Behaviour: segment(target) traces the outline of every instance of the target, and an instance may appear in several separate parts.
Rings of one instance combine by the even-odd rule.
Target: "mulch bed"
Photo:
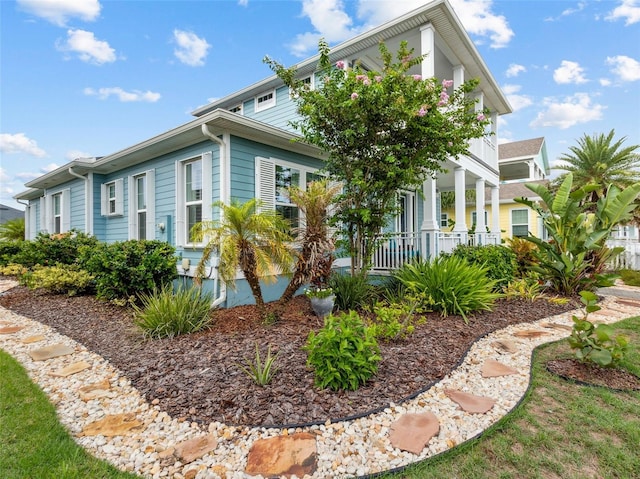
[[[640,390],[640,378],[625,370],[614,368],[604,368],[592,363],[584,363],[574,358],[550,360],[546,364],[547,370],[565,379],[572,380],[582,384],[588,385],[599,386],[621,391]]]
[[[377,375],[359,390],[352,392],[337,392],[315,388],[313,372],[306,367],[306,354],[302,349],[309,331],[320,329],[306,296],[298,296],[285,308],[280,321],[270,326],[262,325],[253,305],[214,311],[214,323],[209,331],[162,340],[144,340],[132,324],[132,310],[99,301],[91,296],[70,297],[30,291],[21,286],[0,295],[0,305],[17,313],[51,326],[107,359],[124,374],[149,402],[157,399],[160,407],[171,415],[206,424],[215,421],[238,425],[287,425],[313,422],[318,423],[361,414],[394,403],[398,403],[445,376],[459,363],[470,346],[481,336],[506,326],[551,316],[575,308],[576,304],[557,305],[546,301],[498,300],[492,312],[483,312],[469,318],[468,326],[460,316],[441,317],[438,313],[426,313],[424,323],[417,325],[414,333],[406,340],[381,344],[382,359]],[[264,387],[258,386],[241,371],[238,364],[254,357],[256,342],[264,354],[268,345],[279,354],[277,361],[279,369],[272,383]]]

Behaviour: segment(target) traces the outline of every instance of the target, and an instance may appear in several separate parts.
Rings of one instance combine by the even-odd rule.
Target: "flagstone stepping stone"
[[[111,385],[108,379],[95,383],[91,384],[81,387],[78,391],[80,399],[86,402],[87,401],[104,397],[109,397],[111,394]]]
[[[55,377],[66,377],[75,374],[91,367],[91,365],[85,361],[81,361],[69,365],[57,371],[53,371],[48,374]]]
[[[261,475],[265,477],[282,476],[289,478],[294,474],[300,478],[306,475],[313,475],[317,467],[317,457],[316,436],[309,433],[303,432],[290,435],[264,439],[260,439],[254,442],[248,454],[245,472],[250,475]]]
[[[493,346],[500,351],[502,351],[510,353],[514,353],[518,352],[518,346],[516,342],[508,340],[499,340],[492,343],[492,347]]]
[[[513,336],[524,338],[534,338],[549,334],[549,333],[545,331],[533,330],[525,330],[521,331],[513,332]]]
[[[144,425],[136,417],[134,413],[121,413],[123,414],[108,415],[101,419],[87,425],[80,434],[80,436],[94,436],[98,435],[109,436],[118,436],[131,435],[137,433],[132,429],[136,429]]]
[[[33,350],[29,354],[34,361],[38,361],[45,360],[61,356],[72,354],[74,351],[74,349],[64,344],[60,343]]]
[[[465,411],[470,413],[483,414],[489,411],[494,405],[496,401],[493,399],[487,397],[479,396],[457,390],[445,389],[445,393],[451,400],[455,402]]]
[[[433,437],[439,433],[440,425],[436,416],[430,412],[405,414],[391,425],[389,438],[392,446],[401,450],[407,451],[415,454],[419,454]]]
[[[619,299],[618,300],[617,298],[616,303],[628,306],[637,307],[635,308],[640,308],[640,302],[631,300]]]
[[[2,326],[4,327],[0,327],[0,334],[13,334],[20,331],[26,327],[24,326]]]
[[[218,444],[216,437],[211,435],[204,436],[185,441],[180,443],[175,446],[175,452],[182,462],[186,464],[202,457],[215,449]]]
[[[540,326],[547,329],[566,330],[570,331],[573,329],[572,326],[567,325],[558,323],[540,323]]]
[[[503,376],[509,375],[518,374],[518,370],[492,359],[487,359],[484,363],[481,370],[482,377],[485,378]]]
[[[20,341],[24,344],[29,344],[41,341],[47,338],[43,335],[34,335],[23,339]]]

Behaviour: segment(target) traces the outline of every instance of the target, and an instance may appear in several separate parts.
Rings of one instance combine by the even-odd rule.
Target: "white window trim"
[[[244,108],[243,103],[240,103],[230,108],[229,109],[230,112],[242,115],[244,114]],[[233,111],[234,109],[238,109],[238,111]]]
[[[145,177],[145,185],[146,189],[145,193],[146,211],[146,240],[152,240],[156,239],[155,232],[155,169],[151,169],[128,177],[129,219],[129,239],[140,239],[138,234],[139,230],[138,226],[137,189],[137,179],[141,177]]]
[[[405,198],[407,210],[406,214],[408,219],[407,226],[407,231],[401,231],[401,211],[396,215],[395,222],[395,231],[401,233],[406,233],[413,234],[417,229],[417,210],[416,193],[411,191],[401,190],[398,194],[398,202],[401,196]]]
[[[440,218],[439,223],[440,229],[449,227],[449,214],[446,212],[440,214]],[[444,225],[442,224],[444,219],[445,222],[446,220],[446,224]]]
[[[176,244],[180,247],[204,247],[206,242],[194,243],[189,242],[189,238],[186,230],[187,220],[186,216],[185,183],[186,178],[185,171],[185,164],[198,160],[202,160],[202,222],[211,221],[212,217],[212,206],[211,208],[213,190],[212,151],[202,153],[200,156],[190,157],[176,162]]]
[[[44,197],[41,198],[41,208],[40,212],[41,216],[41,223],[40,227],[41,231],[52,234],[56,234],[55,229],[54,202],[54,197],[60,195],[60,229],[59,233],[63,233],[68,232],[71,228],[71,192],[69,188],[51,193],[47,193]]]
[[[101,184],[101,215],[109,217],[124,216],[124,182],[123,178],[118,178],[118,179]],[[115,210],[112,214],[109,210],[109,185],[113,185],[115,185]]]
[[[509,218],[510,226],[509,231],[510,237],[513,237],[513,225],[514,227],[513,218],[513,211],[526,211],[527,215],[527,231],[529,232],[531,229],[531,210],[528,208],[511,208],[509,211]],[[517,226],[524,226],[520,222],[514,225]]]
[[[311,74],[304,77],[300,78],[300,81],[304,82],[305,80],[309,79],[309,90],[314,90],[315,88],[315,74]],[[292,90],[290,87],[289,92],[290,98],[294,99],[298,99],[299,95],[294,95]]]
[[[257,95],[254,100],[255,104],[254,109],[255,112],[260,112],[273,107],[276,106],[276,95],[277,93],[275,88],[271,90],[263,92]],[[272,98],[264,101],[259,103],[259,99],[269,95],[270,93],[272,96]]]

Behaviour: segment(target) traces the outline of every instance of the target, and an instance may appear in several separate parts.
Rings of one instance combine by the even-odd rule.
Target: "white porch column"
[[[465,72],[464,65],[457,65],[453,67],[453,85],[454,89],[458,88],[459,87],[464,83],[465,79],[464,80]]]
[[[437,204],[436,179],[429,177],[423,182],[423,221],[421,227],[421,244],[422,260],[433,257],[438,254],[437,247],[437,237],[440,229],[439,224],[439,218],[436,218],[437,214]]]
[[[421,64],[421,74],[423,79],[434,77],[435,75],[435,30],[431,23],[428,23],[420,28],[421,44],[421,48],[420,55],[428,54]]]
[[[529,170],[529,180],[534,180],[536,179],[535,168],[535,164],[533,160],[529,160],[531,161],[527,161],[528,166]]]
[[[479,177],[476,181],[476,222],[475,233],[478,240],[478,244],[485,244],[486,227],[485,220],[485,180]]]
[[[491,232],[495,235],[500,235],[500,215],[499,192],[499,186],[493,186],[491,189],[491,201],[492,219],[492,223]]]
[[[463,239],[466,241],[466,235],[468,232],[468,228],[466,224],[466,219],[465,174],[466,170],[462,167],[456,167],[454,172],[455,192],[455,225],[453,231],[457,233],[464,233]]]

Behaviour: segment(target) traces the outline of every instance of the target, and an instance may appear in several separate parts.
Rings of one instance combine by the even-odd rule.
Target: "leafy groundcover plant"
[[[134,322],[142,331],[145,337],[155,338],[172,337],[182,334],[200,331],[208,326],[212,319],[210,314],[211,294],[202,292],[198,287],[185,288],[181,287],[174,292],[171,285],[167,285],[160,290],[156,290],[153,294],[141,294],[142,307],[134,304]]]
[[[487,268],[483,266],[471,265],[464,259],[456,256],[440,256],[432,260],[405,265],[394,273],[394,277],[400,281],[410,293],[428,298],[428,303],[423,306],[438,311],[444,316],[451,314],[460,314],[468,324],[467,314],[477,311],[486,310],[491,310],[494,301],[503,295],[494,292],[497,281],[488,279],[486,274]]]
[[[304,349],[308,352],[307,364],[314,369],[316,386],[336,390],[356,390],[378,371],[378,363],[381,359],[380,352],[373,328],[366,326],[358,314],[354,310],[347,313],[342,313],[336,316],[330,315],[326,318],[323,328],[319,330],[317,334],[313,331],[310,332]]]

